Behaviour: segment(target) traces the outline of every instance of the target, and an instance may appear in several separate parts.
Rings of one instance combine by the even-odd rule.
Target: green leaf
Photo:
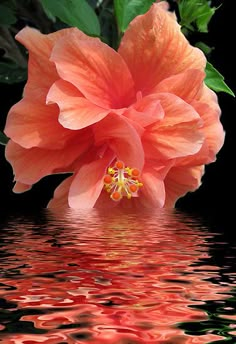
[[[0,4],[0,25],[4,25],[9,26],[16,23],[17,19],[15,15],[13,10],[7,6],[3,5],[5,4]]]
[[[206,68],[205,70],[206,74],[205,83],[208,87],[217,92],[224,92],[229,94],[235,97],[235,96],[234,92],[230,89],[224,81],[224,77],[215,69],[211,63],[207,62]]]
[[[183,26],[191,30],[193,30],[192,23],[196,26],[198,31],[203,32],[208,32],[208,25],[212,17],[215,12],[216,8],[212,7],[210,7],[210,1],[206,0],[180,0],[178,4],[179,11],[180,17],[180,22],[181,26]]]
[[[49,20],[51,20],[54,24],[56,21],[56,17],[52,14],[48,8],[44,6],[43,8],[45,13]]]
[[[196,20],[196,24],[199,31],[202,32],[207,33],[208,31],[208,25],[211,19],[215,12],[215,8],[210,8],[206,7],[209,6],[205,4],[202,8],[202,12]],[[203,14],[203,8],[205,8],[205,12]]]
[[[94,11],[90,5],[84,0],[41,0],[42,5],[44,9],[47,14],[49,13],[53,16],[57,17],[63,22],[70,26],[78,28],[84,32],[89,35],[96,36],[100,36],[100,26],[99,21]]]
[[[115,14],[116,14],[117,22],[120,32],[124,32],[129,24],[137,15],[144,14],[150,7],[155,1],[156,0],[114,0]]]
[[[19,66],[13,63],[7,62],[0,62],[0,83],[4,83],[11,84],[24,81],[27,79],[27,69],[19,67]]]
[[[206,56],[211,54],[211,53],[214,49],[214,47],[211,47],[204,43],[205,42],[200,41],[196,43],[195,46],[202,50]]]
[[[9,140],[5,134],[0,131],[0,144],[2,145],[6,145],[8,141]]]

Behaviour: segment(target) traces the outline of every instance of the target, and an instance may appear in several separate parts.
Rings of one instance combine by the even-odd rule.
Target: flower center
[[[120,201],[124,196],[131,200],[131,197],[137,197],[137,193],[139,189],[143,184],[139,181],[138,177],[140,176],[140,171],[135,168],[126,167],[122,161],[117,161],[113,167],[108,167],[107,173],[104,177],[104,187],[107,192],[111,194],[110,196],[113,201]]]

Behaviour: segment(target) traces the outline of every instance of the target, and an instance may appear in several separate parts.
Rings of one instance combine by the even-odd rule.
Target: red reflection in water
[[[11,235],[10,231],[7,247],[8,253],[13,255],[8,257],[3,266],[8,272],[0,281],[4,286],[0,290],[0,297],[17,304],[17,310],[28,311],[22,315],[18,324],[24,326],[25,322],[33,323],[35,329],[45,330],[45,333],[33,334],[17,331],[6,331],[9,321],[4,321],[0,327],[4,344],[65,343],[98,343],[131,344],[139,343],[180,344],[201,344],[224,338],[210,333],[199,336],[186,335],[183,330],[176,327],[178,323],[188,321],[197,322],[208,319],[206,312],[188,307],[201,304],[206,300],[217,300],[229,297],[223,292],[229,292],[229,286],[214,285],[208,278],[218,275],[219,267],[202,265],[200,270],[191,265],[208,257],[207,235],[194,224],[190,226],[174,213],[162,212],[155,215],[105,214],[95,211],[79,213],[70,211],[64,215],[50,214],[47,229],[38,228],[31,223],[17,224],[17,234]],[[15,308],[9,308],[10,313],[14,312]],[[41,310],[41,314],[36,314],[35,310]]]

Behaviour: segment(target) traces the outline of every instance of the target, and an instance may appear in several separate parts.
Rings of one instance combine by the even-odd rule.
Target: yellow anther
[[[125,170],[128,174],[130,177],[132,174],[132,169],[128,167],[126,167]]]
[[[113,168],[109,167],[108,170],[108,174],[109,174],[113,175],[115,172],[115,170]]]
[[[131,199],[132,197],[131,193],[127,193],[127,197],[126,195],[127,199]]]

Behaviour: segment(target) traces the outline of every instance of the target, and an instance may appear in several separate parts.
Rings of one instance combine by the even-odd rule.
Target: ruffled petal
[[[158,93],[171,93],[175,95],[189,103],[197,97],[201,90],[203,86],[203,82],[205,77],[205,73],[203,71],[195,69],[191,69],[179,74],[171,76],[167,78],[162,81],[154,88],[153,92]]]
[[[186,103],[180,98],[172,94],[165,93],[157,95],[157,99],[159,99],[164,110],[165,115],[163,120],[149,127],[145,132],[142,139],[146,157],[150,158],[165,159],[170,159],[192,155],[198,152],[201,148],[204,140],[204,136],[199,129],[201,128],[202,122],[198,114],[193,107]]]
[[[7,121],[5,130],[8,136],[16,142],[26,148],[29,148],[37,146],[49,149],[52,144],[54,149],[63,147],[68,138],[72,135],[69,131],[63,128],[58,122],[58,110],[56,106],[45,106],[46,96],[51,85],[58,79],[58,75],[54,63],[49,60],[53,46],[59,38],[67,35],[77,29],[64,29],[48,35],[41,34],[38,30],[26,27],[17,34],[16,39],[24,45],[29,50],[28,75],[28,80],[24,90],[24,98],[10,110]],[[88,37],[81,32],[79,37],[84,39]]]
[[[165,179],[165,184],[166,196],[165,207],[170,208],[174,207],[176,202],[180,197],[184,196],[187,192],[194,191],[201,185],[201,179],[204,172],[204,166],[184,167],[173,167],[168,173]]]
[[[73,137],[74,133],[62,127],[58,121],[58,107],[55,105],[47,105],[39,102],[35,103],[34,99],[23,99],[12,107],[8,115],[4,131],[7,136],[20,145],[25,148],[39,147],[53,149],[59,149],[63,147],[69,139]]]
[[[151,92],[158,83],[164,79],[176,74],[180,73],[188,69],[199,69],[204,72],[206,61],[204,55],[199,49],[191,46],[185,37],[181,32],[181,28],[175,19],[164,9],[162,3],[154,4],[146,14],[136,17],[130,24],[122,39],[120,47],[118,51],[126,62],[130,70],[135,83],[136,91],[142,91],[145,95]]]
[[[204,132],[205,140],[204,142],[207,147],[208,151],[208,157],[201,163],[207,164],[216,160],[216,155],[222,147],[224,142],[225,134],[223,127],[219,119],[220,109],[218,106],[218,111],[213,109],[209,104],[198,102],[192,102],[192,105],[197,111],[200,115],[204,123],[202,129],[203,134]]]
[[[106,118],[94,126],[95,142],[98,145],[107,144],[113,151],[118,159],[124,162],[126,166],[142,170],[144,163],[144,154],[142,144],[140,137],[137,132],[134,128],[124,116],[120,116],[115,114],[109,114]]]
[[[196,110],[200,115],[202,119],[204,124],[202,129],[204,133],[208,147],[209,151],[209,160],[207,163],[214,161],[216,155],[222,147],[224,142],[225,137],[225,133],[222,125],[220,121],[221,111],[218,102],[217,95],[205,85],[204,86],[201,93],[197,100],[192,102],[191,104]]]
[[[159,100],[158,98],[157,100],[155,95],[149,95],[137,101],[134,105],[129,108],[124,112],[124,116],[139,124],[141,126],[145,128],[147,126],[156,122],[160,120],[164,117],[164,112]]]
[[[213,162],[216,158],[216,154],[217,154],[223,145],[225,137],[225,133],[222,125],[220,121],[221,110],[218,104],[217,98],[214,92],[204,86],[201,91],[201,93],[197,100],[193,100],[191,104],[199,114],[203,122],[203,124],[200,130],[204,136],[204,141],[203,145],[201,149],[197,154],[183,158],[178,161],[178,165],[181,166],[185,165],[188,166],[192,166],[206,164]]]
[[[103,178],[109,165],[114,158],[114,154],[108,151],[103,157],[103,158],[92,161],[93,162],[83,164],[75,176],[70,188],[69,193],[69,207],[76,209],[80,209],[93,208],[96,202],[100,195],[104,185]]]
[[[6,147],[6,158],[12,166],[15,176],[15,180],[27,185],[31,185],[35,183],[45,176],[56,173],[72,172],[71,168],[71,164],[85,152],[88,150],[91,145],[91,141],[88,135],[86,139],[83,139],[83,135],[81,133],[81,137],[71,141],[64,149],[58,150],[43,149],[35,147],[28,149],[22,147],[10,140]]]
[[[56,44],[52,52],[51,61],[55,62],[58,73],[62,79],[70,82],[80,90],[87,99],[99,106],[106,108],[123,108],[130,104],[134,97],[133,81],[128,68],[120,55],[114,50],[107,45],[103,43],[97,38],[91,38],[88,40],[81,40],[74,30],[69,37],[63,38]]]
[[[55,66],[53,62],[49,61],[52,49],[55,43],[59,38],[67,35],[77,29],[70,29],[58,30],[57,32],[46,35],[42,34],[38,30],[28,27],[26,27],[19,32],[16,36],[16,39],[27,48],[29,52],[28,71],[28,80],[24,90],[24,97],[28,96],[35,100],[39,100],[43,102],[45,100],[47,92],[52,83],[58,79],[58,75]],[[82,32],[80,37],[87,37]]]
[[[69,129],[76,130],[84,128],[101,120],[108,114],[110,110],[106,110],[92,103],[84,97],[79,95],[76,91],[77,90],[74,86],[67,82],[63,80],[57,80],[50,89],[47,98],[47,103],[55,103],[59,106],[60,112],[59,117],[59,121],[62,126]]]

